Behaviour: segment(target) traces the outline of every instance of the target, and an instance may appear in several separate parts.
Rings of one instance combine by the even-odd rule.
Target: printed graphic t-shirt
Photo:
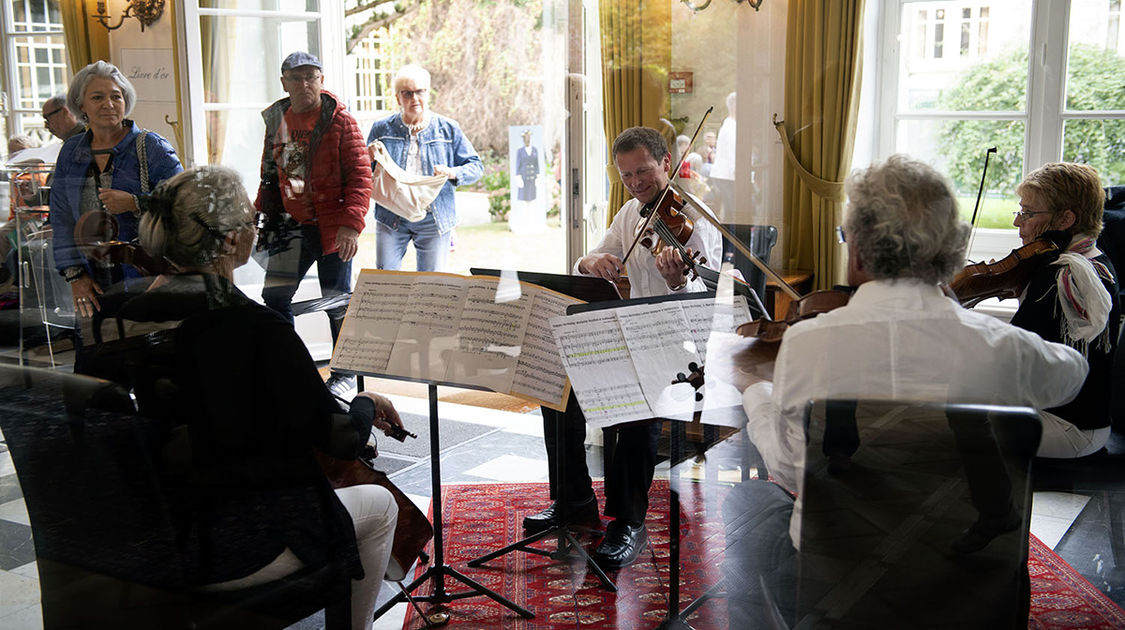
[[[279,170],[279,180],[284,209],[299,222],[304,223],[311,221],[315,215],[314,209],[305,197],[306,185],[310,169],[309,160],[309,146],[313,130],[320,115],[320,108],[315,108],[307,112],[297,113],[291,108],[284,113],[284,121],[278,131],[278,139],[274,146],[274,157]]]

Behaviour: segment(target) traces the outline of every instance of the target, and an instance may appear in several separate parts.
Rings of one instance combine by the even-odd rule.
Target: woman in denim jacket
[[[416,65],[408,65],[400,68],[393,81],[395,96],[402,111],[374,123],[367,138],[368,145],[380,140],[397,164],[410,173],[421,175],[445,175],[449,180],[428,209],[425,217],[417,222],[408,221],[377,203],[375,207],[377,255],[377,268],[399,270],[408,244],[413,241],[417,252],[417,271],[440,271],[444,269],[450,246],[451,233],[457,222],[454,194],[455,186],[472,184],[481,178],[483,171],[481,160],[456,121],[430,112],[427,105],[431,77],[426,70]]]
[[[136,101],[135,89],[117,67],[99,60],[79,71],[71,81],[66,106],[88,125],[88,132],[68,138],[60,151],[53,177],[49,219],[53,229],[53,253],[57,270],[70,282],[76,313],[87,318],[102,307],[98,298],[109,286],[140,275],[134,267],[89,259],[74,241],[74,228],[80,216],[89,211],[103,209],[115,216],[119,229],[117,234],[106,234],[104,240],[131,241],[137,237],[138,215],[150,190],[162,181],[182,171],[182,166],[171,144],[154,132],[146,131],[128,118]],[[145,164],[141,164],[142,150]]]

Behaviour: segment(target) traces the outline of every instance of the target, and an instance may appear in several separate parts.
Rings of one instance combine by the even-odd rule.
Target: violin
[[[685,276],[690,272],[692,281],[699,277],[698,265],[703,265],[707,263],[706,257],[701,256],[701,252],[688,253],[686,245],[694,232],[694,223],[684,212],[686,201],[668,186],[655,201],[643,207],[640,211],[641,218],[636,227],[640,245],[651,252],[653,256],[658,256],[667,246],[676,249],[687,266]]]
[[[1069,244],[1071,236],[1063,231],[1047,231],[1031,242],[1016,249],[999,261],[966,265],[955,277],[948,287],[965,308],[971,308],[986,299],[994,297],[1001,299],[1019,298],[1034,271],[1042,265],[1053,261]]]
[[[672,172],[673,176],[655,201],[644,205],[640,212],[641,218],[635,227],[635,238],[621,261],[625,263],[639,243],[656,257],[665,247],[672,247],[677,250],[686,266],[684,277],[690,276],[692,281],[700,277],[698,265],[706,264],[707,260],[698,252],[688,253],[686,245],[694,230],[694,223],[683,212],[686,203],[683,196],[674,190],[672,186],[681,173],[687,157],[686,151]],[[713,111],[713,107],[709,107],[702,117],[687,146],[694,144],[706,120]],[[717,272],[711,271],[710,276],[717,276]]]
[[[1069,244],[1070,235],[1061,231],[1046,231],[1033,241],[1014,250],[1000,261],[970,264],[962,269],[945,289],[966,308],[971,308],[986,299],[994,297],[1001,299],[1019,298],[1036,268],[1055,259]],[[986,149],[979,190],[970,223],[974,229],[983,194],[990,155],[997,152],[997,147]],[[972,250],[972,238],[968,249]]]
[[[75,224],[73,234],[74,241],[79,250],[89,259],[108,262],[114,264],[126,264],[134,266],[144,275],[158,275],[166,271],[167,267],[164,261],[154,258],[135,241],[123,241],[117,240],[120,228],[116,216],[104,210],[92,210],[81,215]]]
[[[780,320],[756,319],[738,327],[737,333],[744,337],[755,337],[766,343],[778,343],[790,326],[802,320],[809,319],[843,306],[847,304],[854,290],[835,288],[833,289],[814,291],[790,302],[786,317]]]

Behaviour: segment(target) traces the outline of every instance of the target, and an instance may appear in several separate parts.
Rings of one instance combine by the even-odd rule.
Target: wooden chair
[[[350,580],[341,563],[310,567],[275,582],[242,590],[219,593],[197,591],[181,559],[177,524],[185,504],[165,481],[167,468],[162,461],[167,435],[163,423],[135,415],[132,401],[123,389],[109,381],[37,369],[0,366],[0,423],[18,475],[28,511],[37,556],[44,628],[284,628],[324,608],[328,629],[350,627]]]

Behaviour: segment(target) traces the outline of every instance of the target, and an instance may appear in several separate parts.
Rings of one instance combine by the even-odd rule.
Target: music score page
[[[332,368],[363,374],[398,377],[454,385],[466,385],[514,395],[556,409],[564,409],[571,388],[548,325],[549,318],[565,313],[568,306],[582,301],[525,282],[499,287],[500,278],[439,273],[418,273],[364,269],[359,276],[330,364]]]
[[[741,405],[741,396],[719,375],[706,375],[702,402],[696,400],[697,389],[685,379],[691,376],[690,365],[705,366],[707,339],[716,331],[727,333],[750,319],[744,297],[736,296],[734,303],[718,304],[713,300],[698,299],[626,306],[614,309],[598,310],[552,318],[550,322],[566,372],[588,423],[600,428],[625,422],[655,418],[667,418],[690,422],[696,412]],[[737,414],[703,413],[703,423],[737,426]]]

